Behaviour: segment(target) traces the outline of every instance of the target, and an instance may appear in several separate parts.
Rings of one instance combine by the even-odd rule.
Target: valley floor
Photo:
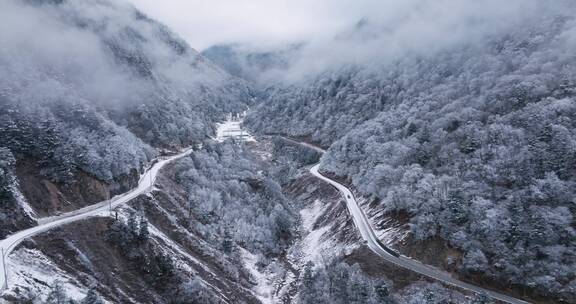
[[[219,125],[217,141],[224,142],[231,137],[238,141],[232,145],[245,146],[253,162],[264,164],[272,177],[274,167],[284,165],[293,169],[280,189],[290,201],[290,212],[296,213],[297,223],[293,228],[298,234],[280,251],[266,256],[245,244],[238,243],[231,253],[210,239],[209,234],[190,221],[206,219],[192,218],[185,187],[180,183],[179,164],[170,162],[189,157],[191,150],[159,161],[141,177],[139,186],[128,193],[112,198],[111,202],[104,202],[58,216],[40,219],[39,226],[14,234],[0,243],[5,248],[9,248],[6,265],[8,289],[3,292],[3,301],[18,303],[26,301],[33,303],[52,292],[55,282],[60,282],[71,299],[79,301],[85,297],[88,289],[93,288],[109,303],[176,303],[173,299],[189,296],[188,289],[197,297],[211,303],[307,303],[307,294],[324,290],[324,286],[306,285],[306,275],[313,275],[317,281],[332,280],[330,273],[343,267],[354,276],[353,280],[369,289],[385,286],[390,293],[385,297],[394,303],[413,303],[422,297],[469,303],[478,297],[469,291],[478,291],[509,303],[527,303],[455,280],[448,274],[405,257],[396,258],[386,247],[402,247],[408,231],[401,221],[368,212],[369,217],[360,209],[369,207],[368,202],[360,200],[360,205],[350,190],[343,185],[320,174],[317,166],[310,165],[279,154],[269,136],[257,140],[241,129],[241,121],[230,121]],[[142,228],[145,223],[149,240],[128,239],[116,244],[114,234],[130,225],[136,213]],[[169,257],[170,273],[149,274],[160,270],[163,257]],[[142,272],[139,263],[150,263],[157,265]],[[261,188],[261,180],[249,180],[250,187]],[[448,283],[444,287],[429,277]],[[379,220],[375,230],[371,225],[373,220]],[[356,296],[354,291],[346,291],[351,296]],[[331,290],[325,297],[333,296]],[[243,228],[230,227],[237,231]]]

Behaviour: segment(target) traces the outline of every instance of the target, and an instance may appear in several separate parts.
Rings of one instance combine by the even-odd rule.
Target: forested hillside
[[[126,3],[109,1],[61,1],[11,0],[0,3],[0,35],[2,39],[0,51],[0,68],[3,72],[0,81],[0,145],[14,155],[14,171],[30,204],[43,215],[65,207],[61,203],[67,200],[81,205],[105,199],[107,192],[117,193],[130,187],[144,166],[164,148],[179,148],[199,142],[212,135],[214,122],[224,118],[224,113],[243,110],[251,101],[250,89],[246,83],[227,74],[204,59],[181,39],[164,26],[150,19]],[[87,190],[78,189],[82,185],[90,184]]]
[[[576,272],[576,232],[574,227],[576,166],[576,70],[574,53],[576,25],[571,9],[563,13],[545,14],[500,32],[491,33],[486,39],[455,44],[427,54],[406,54],[390,62],[336,66],[319,75],[310,83],[299,83],[277,89],[269,101],[261,104],[252,111],[247,121],[253,130],[307,137],[330,148],[322,160],[324,170],[348,178],[361,193],[379,200],[379,208],[387,212],[406,211],[410,217],[410,229],[416,241],[438,236],[463,253],[463,259],[457,263],[460,273],[467,278],[476,276],[533,291],[542,296],[575,302]]]
[[[82,303],[86,293],[96,293],[102,298],[115,303],[259,303],[252,289],[255,285],[267,283],[252,277],[252,269],[247,257],[253,257],[261,272],[270,272],[274,278],[283,272],[284,266],[280,259],[295,237],[293,233],[297,218],[292,209],[292,204],[280,191],[280,186],[268,176],[271,167],[244,145],[229,141],[224,143],[210,143],[162,171],[154,191],[114,210],[114,215],[91,218],[66,225],[34,237],[32,242],[27,242],[18,248],[11,257],[10,289],[5,298],[15,303]]]
[[[540,303],[576,303],[576,4],[563,0],[551,4],[538,0],[433,1],[411,0],[404,5],[385,5],[338,35],[285,44],[272,50],[231,43],[216,44],[200,54],[169,29],[121,0],[2,0],[0,8],[0,242],[11,251],[5,256],[7,288],[2,290],[0,301],[19,303],[101,303],[100,298],[117,303],[491,303],[486,295],[433,281],[425,263],[454,273],[454,277],[480,287]],[[372,252],[378,239],[411,259]],[[299,144],[297,139],[327,148],[325,155]],[[160,173],[140,176],[153,163],[165,166]],[[192,146],[181,158],[160,158]],[[371,232],[369,240],[358,231],[358,222]],[[325,179],[309,167],[319,161]],[[79,209],[101,201],[97,210]],[[351,211],[357,202],[366,214]],[[15,234],[36,224],[38,229]]]
[[[303,46],[301,43],[295,43],[273,50],[259,50],[256,48],[241,44],[232,44],[214,45],[203,51],[201,54],[232,75],[249,81],[253,83],[267,82],[271,79],[277,78],[287,70],[291,64],[292,60],[297,57],[300,50]]]
[[[229,144],[208,145],[205,152],[194,154],[190,159],[176,166],[178,182],[186,189],[192,219],[190,224],[210,242],[228,252],[238,254],[236,244],[240,245],[247,250],[269,256],[277,255],[286,249],[293,237],[292,231],[296,218],[292,205],[284,196],[280,187],[272,177],[268,176],[268,168],[264,173],[258,159],[245,148]]]

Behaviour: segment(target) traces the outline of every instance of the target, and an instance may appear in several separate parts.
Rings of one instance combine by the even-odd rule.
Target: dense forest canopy
[[[435,284],[396,286],[386,279],[369,277],[362,269],[341,259],[296,265],[286,259],[297,242],[315,231],[300,231],[302,202],[293,202],[288,193],[298,178],[306,180],[307,166],[320,160],[321,170],[339,177],[372,204],[377,213],[405,218],[412,243],[438,242],[457,253],[457,260],[437,262],[456,270],[464,280],[476,279],[558,301],[576,302],[576,6],[572,1],[511,0],[507,1],[409,0],[374,11],[339,35],[289,43],[274,50],[254,49],[236,44],[215,45],[200,54],[170,30],[124,2],[105,0],[0,0],[0,238],[36,224],[33,207],[26,202],[26,194],[38,192],[53,204],[70,203],[61,190],[75,183],[79,193],[102,189],[82,206],[131,189],[153,158],[194,145],[195,151],[172,166],[166,177],[179,186],[179,218],[169,213],[170,221],[188,227],[177,232],[200,239],[200,260],[214,258],[226,278],[246,282],[246,256],[255,256],[252,272],[291,272],[292,296],[302,303],[397,303],[443,302],[452,297],[463,303],[485,303],[484,295],[471,299]],[[135,265],[155,283],[173,278],[177,269],[170,258],[153,250],[148,220],[144,213],[113,220],[105,240]],[[323,155],[276,137],[249,144],[234,140],[212,141],[215,125],[229,114],[249,111],[243,123],[254,134],[278,134],[313,142],[328,149]],[[215,302],[197,278],[190,278],[177,290],[175,303]],[[66,294],[56,281],[48,298],[65,301]],[[347,214],[322,214],[322,221],[339,221]],[[92,288],[84,301],[97,304],[101,299]],[[147,198],[171,192],[161,189]]]
[[[372,64],[358,63],[335,65],[311,78],[311,82],[287,85],[273,90],[268,101],[257,106],[246,120],[253,130],[306,137],[330,148],[322,160],[322,169],[349,178],[358,191],[379,201],[379,207],[388,212],[406,211],[410,216],[410,229],[417,241],[439,236],[464,253],[459,270],[465,275],[479,274],[499,281],[534,288],[542,295],[568,299],[575,299],[576,275],[576,232],[574,228],[576,172],[576,72],[574,49],[576,22],[573,10],[549,12],[545,10],[500,31],[491,32],[482,39],[447,45],[442,49],[404,54],[391,61],[379,62],[380,56],[371,57]],[[373,27],[368,23],[362,23],[363,32]],[[386,48],[370,51],[387,53]]]
[[[223,118],[227,112],[243,110],[251,101],[250,91],[246,83],[227,74],[204,59],[184,41],[164,26],[152,20],[126,3],[105,1],[9,1],[0,3],[0,35],[2,39],[0,51],[0,69],[4,71],[0,83],[0,146],[11,149],[17,158],[27,157],[37,159],[44,175],[57,182],[67,182],[78,169],[108,182],[133,170],[138,170],[157,153],[154,148],[172,148],[186,146],[200,141],[213,134],[214,122]]]

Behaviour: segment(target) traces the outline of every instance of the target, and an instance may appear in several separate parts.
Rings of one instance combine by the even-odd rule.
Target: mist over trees
[[[34,224],[19,188],[18,174],[26,166],[42,180],[60,185],[77,183],[82,173],[111,186],[129,178],[135,181],[152,159],[164,152],[203,142],[205,147],[174,165],[188,202],[188,223],[214,251],[222,254],[223,275],[239,278],[242,247],[265,262],[281,256],[294,241],[298,214],[281,190],[301,166],[318,161],[318,154],[275,138],[273,168],[268,168],[243,145],[233,141],[209,143],[215,123],[229,113],[252,109],[245,122],[253,131],[310,139],[331,149],[322,158],[322,169],[349,179],[356,190],[376,202],[382,211],[407,213],[414,243],[440,238],[463,254],[453,265],[463,277],[476,278],[522,289],[555,300],[576,301],[576,102],[576,29],[575,4],[561,0],[553,4],[535,0],[483,1],[476,4],[447,0],[452,10],[418,0],[391,12],[398,14],[388,23],[379,23],[381,11],[327,41],[294,44],[282,50],[250,52],[233,45],[218,46],[204,52],[224,67],[212,64],[171,31],[125,3],[107,0],[66,1],[6,0],[0,2],[0,238]],[[490,303],[482,295],[469,301],[436,284],[410,286],[391,296],[391,282],[367,277],[357,266],[334,262],[328,265],[307,265],[302,269],[298,297],[300,303],[468,303]],[[108,229],[107,241],[157,289],[175,279],[174,303],[218,303],[198,278],[176,278],[174,262],[151,244],[146,217],[132,215],[126,220],[115,220]],[[48,295],[47,303],[70,303],[58,281]],[[90,290],[82,303],[101,303],[96,290]]]
[[[201,141],[213,134],[213,123],[229,112],[243,110],[251,100],[250,90],[244,82],[229,75],[205,61],[199,54],[173,33],[127,4],[104,1],[10,1],[0,3],[0,34],[3,38],[0,53],[0,68],[4,72],[0,84],[0,146],[11,150],[16,159],[27,159],[37,163],[42,176],[59,183],[73,182],[78,171],[82,171],[109,183],[120,177],[139,172],[150,159],[158,154],[156,148],[177,148]]]
[[[351,179],[354,187],[364,194],[379,199],[381,208],[388,212],[405,211],[410,215],[410,230],[417,241],[439,236],[464,253],[459,269],[463,275],[478,275],[530,289],[543,296],[575,300],[576,268],[576,232],[573,225],[575,210],[576,126],[574,45],[575,21],[572,9],[562,14],[542,15],[515,26],[512,30],[493,33],[482,40],[463,43],[426,55],[408,54],[386,64],[336,66],[314,78],[312,82],[278,88],[267,102],[262,103],[251,112],[246,122],[252,129],[268,133],[282,133],[292,136],[310,136],[318,143],[331,146],[322,160],[323,169]]]
[[[282,74],[286,73],[290,67],[292,62],[297,58],[304,45],[301,43],[292,43],[281,48],[270,50],[258,50],[253,47],[241,44],[224,44],[212,46],[201,52],[202,55],[216,64],[232,75],[249,81],[253,83],[264,83],[268,82],[272,79],[280,79]]]

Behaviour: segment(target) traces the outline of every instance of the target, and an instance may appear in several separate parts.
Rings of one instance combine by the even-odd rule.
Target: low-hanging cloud
[[[400,1],[384,1],[380,9],[368,12],[362,21],[347,31],[332,36],[327,34],[323,39],[312,40],[296,60],[291,69],[290,77],[298,79],[303,75],[322,71],[335,66],[360,64],[381,65],[409,56],[430,56],[447,49],[460,46],[481,44],[490,39],[507,35],[514,35],[515,31],[528,29],[543,18],[553,18],[560,15],[574,14],[573,5],[566,1],[513,0],[503,2],[496,0],[464,1],[459,0],[404,0]]]
[[[198,0],[171,0],[159,2],[152,0],[131,0],[154,17],[176,28],[192,45],[202,49],[214,44],[241,42],[257,51],[272,50],[296,43],[306,43],[289,61],[293,63],[289,72],[284,70],[269,71],[269,77],[299,79],[304,75],[313,74],[342,64],[381,63],[395,60],[402,56],[431,54],[454,46],[481,42],[494,35],[513,34],[514,30],[524,28],[541,18],[575,12],[574,4],[564,0],[545,1],[537,0],[330,0],[311,1],[307,0],[249,0],[245,1],[223,0],[208,1]]]
[[[49,102],[67,99],[89,99],[90,103],[109,104],[126,103],[135,96],[134,92],[142,92],[145,86],[117,67],[106,51],[101,39],[92,32],[73,26],[67,22],[57,9],[49,6],[28,5],[17,1],[8,0],[0,2],[0,66],[5,74],[0,81],[1,86],[13,101],[29,102]],[[76,17],[70,13],[69,18]]]
[[[289,41],[307,40],[318,37],[344,29],[349,23],[362,17],[365,12],[377,7],[378,0],[277,0],[167,0],[163,1],[151,0],[129,0],[146,13],[171,27],[188,41],[195,48],[202,50],[216,44],[234,42],[246,43],[256,45],[274,45]]]
[[[198,54],[164,27],[137,12],[130,3],[121,1],[65,1],[59,4],[37,1],[0,0],[0,69],[4,73],[0,80],[0,97],[5,96],[10,100],[23,103],[42,102],[79,101],[103,106],[122,107],[144,103],[162,92],[154,87],[159,83],[164,87],[170,87],[172,94],[198,91],[202,85],[218,86],[228,78],[221,71],[205,64],[197,64]]]

